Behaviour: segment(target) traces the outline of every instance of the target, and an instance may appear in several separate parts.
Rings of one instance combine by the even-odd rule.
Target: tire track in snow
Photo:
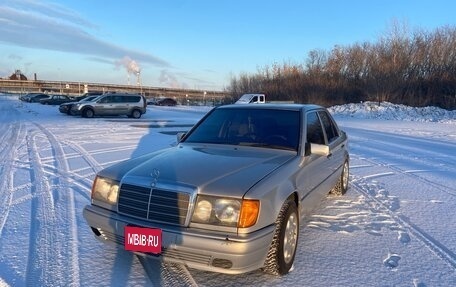
[[[392,210],[388,202],[385,202],[378,198],[370,194],[369,190],[365,189],[362,184],[364,180],[361,178],[354,178],[350,182],[355,191],[360,194],[374,202],[387,214],[398,224],[413,235],[420,241],[432,252],[447,263],[453,268],[456,269],[456,254],[444,245],[416,225],[406,216]]]
[[[364,161],[369,163],[374,166],[386,168],[394,172],[386,172],[383,174],[388,175],[401,174],[401,175],[412,178],[430,186],[440,191],[450,195],[456,197],[456,190],[450,187],[443,184],[431,181],[415,173],[420,171],[425,172],[425,170],[413,170],[407,171],[400,168],[396,166],[380,161],[369,158],[364,157],[354,154],[352,154],[357,156]],[[363,178],[369,177],[368,175]]]
[[[26,285],[58,286],[79,285],[78,242],[74,197],[70,188],[64,184],[65,177],[60,176],[68,174],[68,166],[63,148],[52,134],[40,125],[36,123],[32,123],[27,139],[29,157],[32,166],[31,177],[31,182],[36,184],[32,185],[31,224],[30,231],[29,254],[26,275]],[[40,153],[40,148],[43,144],[50,145],[55,162],[57,173],[53,175],[46,174]],[[56,183],[56,187],[51,186],[52,182]]]
[[[64,143],[75,151],[77,152],[78,156],[82,156],[83,159],[87,162],[94,173],[96,173],[102,169],[102,165],[97,162],[93,157],[91,153],[89,153],[82,147],[78,144],[74,142],[66,141],[64,141]]]
[[[190,273],[185,265],[174,263],[165,263],[159,260],[149,259],[149,260],[145,257],[137,254],[137,257],[144,269],[149,279],[153,284],[155,286],[167,286],[171,287],[178,286],[189,286],[194,287],[198,286],[198,285]],[[160,276],[156,276],[159,269]]]
[[[22,126],[18,121],[12,125],[8,125],[8,129],[3,132],[1,140],[0,153],[0,158],[3,163],[0,169],[0,237],[1,237],[4,226],[7,220],[10,209],[12,203],[13,195],[13,186],[14,162],[16,158],[17,152],[16,146],[18,142],[19,136],[22,130]]]
[[[53,236],[45,226],[53,226],[48,221],[54,221],[54,207],[53,200],[50,196],[50,189],[39,161],[39,156],[37,144],[35,139],[36,135],[34,131],[28,131],[27,138],[27,144],[29,159],[32,168],[30,174],[30,180],[32,184],[31,192],[32,196],[31,207],[31,221],[29,239],[29,251],[26,273],[26,286],[32,286],[33,284],[42,285],[53,283],[57,283],[56,279],[48,278],[52,275],[51,270],[57,268],[57,265],[51,266],[49,262],[54,262],[56,255],[52,248],[47,247],[53,243]],[[40,252],[44,248],[46,252]]]
[[[417,172],[424,172],[428,169],[416,169],[408,171],[405,170],[381,160],[376,160],[371,156],[368,157],[363,155],[367,153],[376,156],[376,158],[380,158],[385,157],[385,155],[393,156],[397,159],[399,151],[398,148],[404,148],[404,146],[399,146],[396,144],[391,144],[386,141],[378,142],[378,146],[390,145],[394,147],[392,150],[375,148],[375,146],[370,146],[354,142],[350,142],[351,150],[351,154],[357,156],[365,161],[377,166],[387,168],[406,177],[410,177],[423,183],[431,186],[439,190],[452,196],[456,196],[456,191],[454,187],[451,187],[444,184],[432,181],[416,173]],[[450,173],[456,173],[456,169],[454,163],[456,158],[447,155],[433,165],[431,169],[443,169]],[[413,151],[417,148],[415,148],[408,152],[414,155],[413,157],[405,155],[406,160],[414,165],[417,162],[423,164],[419,158],[424,157],[432,157],[437,153],[433,151],[423,151],[419,148],[420,153],[414,154]],[[442,146],[450,146],[450,143],[443,143]],[[442,166],[438,166],[439,162]],[[443,154],[439,153],[440,157]],[[360,151],[364,151],[361,154]],[[423,141],[421,140],[417,142]]]

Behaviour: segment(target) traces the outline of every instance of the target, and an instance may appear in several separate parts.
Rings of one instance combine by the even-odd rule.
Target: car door
[[[114,97],[113,112],[114,115],[124,115],[127,113],[128,109],[128,107],[127,96],[120,95],[116,95],[112,97]]]
[[[108,115],[112,114],[113,106],[113,101],[112,96],[108,95],[107,95],[98,100],[95,106],[95,113],[98,115]]]
[[[298,188],[300,192],[301,206],[301,211],[303,215],[309,213],[314,207],[318,205],[321,200],[330,190],[325,190],[324,184],[326,180],[331,174],[331,156],[326,156],[309,153],[303,157],[301,164],[301,170],[300,175],[297,180]],[[307,113],[306,118],[306,139],[307,145],[313,144],[326,145],[327,143],[323,126],[317,111],[312,111]]]
[[[340,136],[340,132],[337,126],[331,116],[327,111],[319,111],[318,114],[321,120],[325,134],[327,143],[329,146],[331,160],[331,164],[328,169],[331,170],[331,174],[337,170],[343,163],[345,158],[345,144]]]

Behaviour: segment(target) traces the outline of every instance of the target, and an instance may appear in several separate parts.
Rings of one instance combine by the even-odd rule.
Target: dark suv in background
[[[74,101],[74,99],[68,96],[64,95],[50,95],[48,96],[50,97],[42,98],[38,101],[42,104],[47,105],[59,105],[63,103]]]
[[[95,116],[106,116],[125,115],[132,118],[140,118],[142,114],[146,113],[147,102],[144,96],[137,94],[113,93],[106,93],[94,100],[89,102],[75,103],[71,108],[71,114],[76,115],[80,115],[84,117],[91,118]]]

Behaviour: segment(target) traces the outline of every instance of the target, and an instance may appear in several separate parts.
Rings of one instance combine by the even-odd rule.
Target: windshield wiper
[[[273,144],[267,143],[249,142],[242,142],[238,144],[242,146],[260,147],[265,148],[279,149],[286,150],[290,150],[295,151],[295,149],[291,147],[287,146]]]

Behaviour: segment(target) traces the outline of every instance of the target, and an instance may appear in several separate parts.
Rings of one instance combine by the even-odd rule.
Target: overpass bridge
[[[0,92],[13,93],[26,93],[37,92],[53,94],[63,94],[73,96],[81,95],[86,92],[96,91],[107,92],[139,93],[149,98],[171,97],[175,99],[182,104],[207,103],[219,104],[226,101],[232,101],[228,92],[218,91],[166,88],[129,85],[121,85],[97,83],[88,83],[60,81],[26,80],[14,80],[0,79]]]

